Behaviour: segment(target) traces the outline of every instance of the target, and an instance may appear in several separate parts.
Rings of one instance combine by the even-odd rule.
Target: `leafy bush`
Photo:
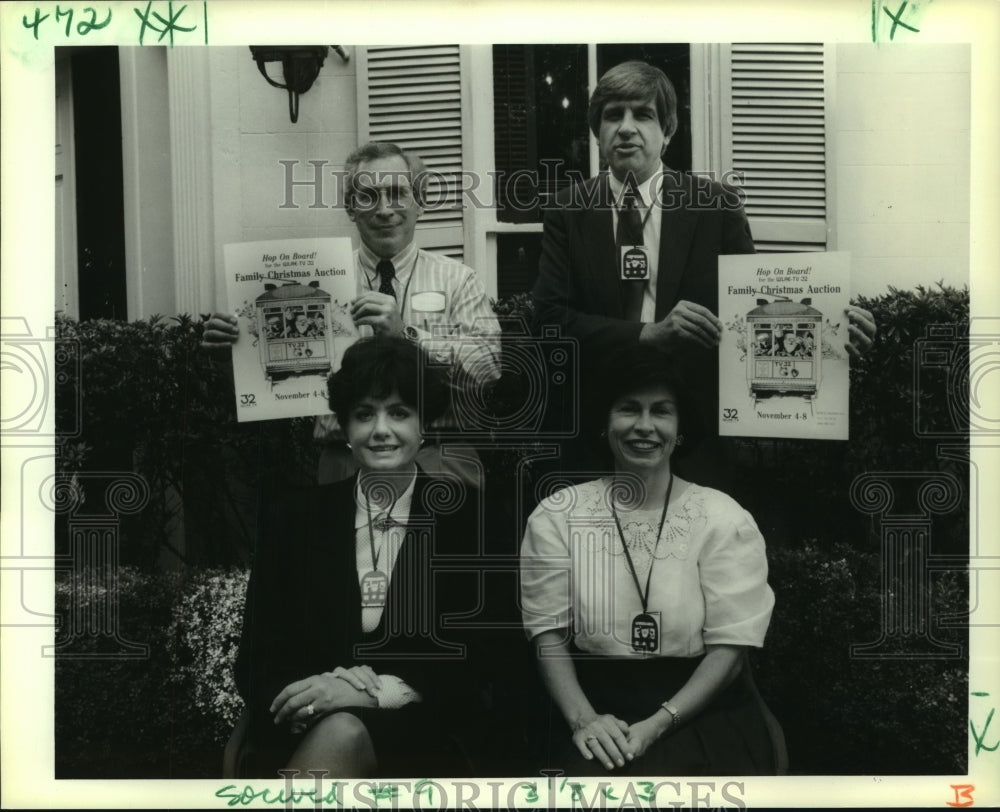
[[[120,568],[116,584],[120,639],[149,647],[143,657],[114,656],[120,645],[108,637],[90,634],[68,639],[55,664],[55,761],[57,778],[119,778],[214,777],[220,775],[222,750],[243,705],[231,678],[240,631],[247,574],[246,570],[206,570],[187,577],[175,572],[147,573],[128,567]],[[100,616],[107,592],[90,577],[73,579],[66,577],[56,582],[56,612],[65,622],[73,612],[79,617]]]
[[[879,553],[861,552],[841,543],[827,552],[811,540],[794,549],[769,549],[769,581],[776,594],[776,606],[764,650],[754,657],[757,685],[785,731],[793,774],[961,774],[966,772],[968,732],[967,639],[963,629],[932,628],[933,635],[942,642],[959,645],[961,653],[954,659],[865,659],[851,655],[851,645],[872,643],[880,636],[883,595]],[[933,578],[931,592],[933,618],[964,612],[969,602],[966,573],[944,572]]]
[[[938,470],[941,464],[936,452],[939,439],[915,437],[915,416],[919,409],[920,421],[925,430],[946,431],[958,420],[960,432],[968,431],[968,420],[951,408],[951,400],[968,401],[968,376],[959,375],[954,379],[950,399],[946,390],[946,376],[955,371],[967,371],[961,350],[968,337],[969,313],[969,293],[967,287],[960,290],[939,283],[937,291],[918,285],[914,291],[903,291],[890,287],[887,294],[871,298],[859,297],[856,303],[872,312],[879,327],[875,343],[863,363],[852,366],[852,465],[865,470],[884,470],[890,465],[896,470]],[[927,338],[929,326],[948,325],[955,336],[956,355],[950,369],[923,365],[915,355],[916,341]],[[920,386],[916,383],[919,366]]]
[[[118,645],[104,636],[84,635],[66,640],[66,647],[55,660],[55,778],[126,777],[146,778],[162,776],[172,749],[189,736],[195,721],[187,714],[186,703],[179,702],[169,687],[170,666],[168,629],[170,622],[170,607],[181,581],[176,573],[148,574],[125,568],[118,573],[117,592],[120,623],[116,630],[122,639],[149,647],[144,658],[113,657]],[[107,594],[88,579],[60,578],[56,585],[56,610],[65,627],[71,612],[83,617],[99,612]]]
[[[122,517],[122,560],[143,566],[156,563],[164,549],[173,549],[185,563],[207,565],[246,562],[260,494],[275,494],[313,482],[318,452],[311,443],[312,421],[307,419],[237,423],[230,354],[208,352],[199,347],[204,323],[183,315],[166,321],[158,317],[128,323],[103,319],[78,322],[60,315],[56,318],[57,336],[79,354],[81,372],[56,379],[57,424],[73,425],[73,411],[80,405],[82,430],[79,437],[61,444],[57,465],[61,473],[126,471],[140,474],[149,485],[150,502],[139,514]],[[176,549],[176,539],[183,539],[184,550]]]
[[[840,541],[865,549],[875,549],[879,530],[850,503],[849,490],[856,477],[871,472],[946,472],[956,476],[966,492],[963,506],[934,521],[935,551],[963,555],[968,547],[968,464],[939,456],[939,438],[916,435],[915,414],[918,405],[923,432],[942,432],[951,426],[956,416],[945,393],[943,377],[962,367],[960,357],[952,369],[921,368],[918,389],[914,347],[917,340],[925,338],[931,325],[946,325],[958,336],[968,335],[969,292],[939,284],[937,291],[918,286],[913,292],[890,288],[886,294],[870,298],[858,297],[854,303],[871,311],[879,328],[874,343],[860,362],[851,362],[850,437],[849,442],[755,439],[739,440],[734,495],[753,513],[771,544],[797,544],[801,538],[815,538],[825,546]],[[950,444],[960,446],[969,439],[960,432]],[[968,385],[968,379],[957,378],[957,386]],[[794,498],[776,498],[776,494],[792,494]]]
[[[208,570],[195,573],[188,583],[184,595],[175,606],[168,636],[173,643],[174,657],[171,684],[188,693],[194,706],[211,725],[213,741],[223,746],[245,706],[237,691],[232,671],[240,638],[249,571],[235,569],[225,571]]]

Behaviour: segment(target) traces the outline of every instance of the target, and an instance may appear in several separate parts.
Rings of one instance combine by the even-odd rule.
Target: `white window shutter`
[[[728,82],[724,84],[724,164],[743,176],[745,207],[758,251],[826,251],[828,236],[828,193],[826,103],[826,76],[823,44],[784,43],[780,44],[733,44],[729,50]]]
[[[417,224],[416,241],[420,247],[462,260],[464,240],[461,194],[462,147],[461,64],[458,44],[428,46],[387,46],[369,47],[361,51],[358,67],[359,141],[389,141],[422,158],[431,173],[427,191],[427,208]]]

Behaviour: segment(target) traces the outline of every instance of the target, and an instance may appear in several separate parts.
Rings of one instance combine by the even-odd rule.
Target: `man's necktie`
[[[621,263],[621,246],[643,245],[643,225],[638,206],[638,193],[633,184],[627,184],[624,190],[621,206],[618,216],[616,243],[618,250],[618,262]],[[630,321],[640,321],[646,280],[642,279],[622,280],[625,311],[625,318]]]
[[[392,282],[395,277],[395,269],[393,263],[389,260],[382,259],[376,266],[376,270],[380,278],[379,292],[385,294],[396,297]]]

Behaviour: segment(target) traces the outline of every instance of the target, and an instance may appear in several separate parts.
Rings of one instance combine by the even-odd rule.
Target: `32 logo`
[[[738,422],[738,408],[723,408],[722,413],[723,422]]]
[[[240,406],[256,406],[256,396],[252,393],[248,394],[243,392],[240,396]]]

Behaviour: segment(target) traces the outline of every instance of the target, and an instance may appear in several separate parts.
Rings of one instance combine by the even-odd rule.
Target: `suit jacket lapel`
[[[691,209],[691,189],[680,173],[665,167],[661,191],[661,202],[662,210],[656,292],[656,308],[655,317],[657,321],[666,316],[676,303],[681,281],[686,267],[698,214]]]
[[[348,632],[348,637],[352,640],[361,632],[361,598],[357,572],[355,533],[354,525],[356,506],[354,497],[357,480],[356,474],[352,479],[334,486],[337,490],[335,496],[327,501],[326,521],[319,530],[325,545],[332,546],[330,558],[334,564],[335,570],[329,574],[329,591],[324,592],[324,597],[333,593],[333,603],[343,615],[335,620]]]
[[[591,278],[585,288],[596,292],[595,302],[601,306],[599,311],[616,318],[624,318],[624,302],[618,264],[612,213],[609,181],[607,172],[601,172],[594,180],[594,184],[584,184],[585,191],[594,196],[591,201],[579,200],[575,202],[582,207],[580,219],[584,256],[588,258],[586,266]],[[578,273],[578,269],[570,269],[574,273]]]

